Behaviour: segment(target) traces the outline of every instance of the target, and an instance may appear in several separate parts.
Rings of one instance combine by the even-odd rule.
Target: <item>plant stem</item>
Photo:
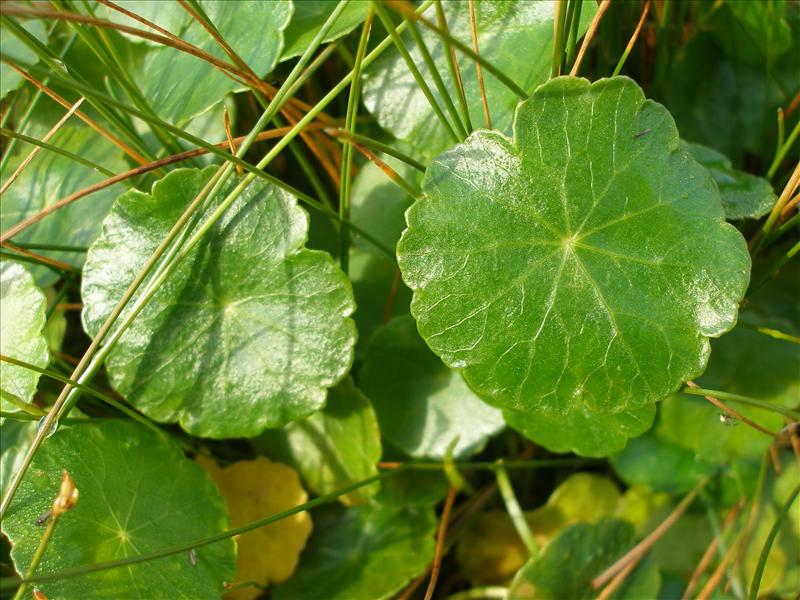
[[[487,129],[492,129],[490,114],[481,65],[481,61],[476,61],[475,65],[477,77],[485,119]],[[479,56],[477,25],[474,0],[469,0],[470,29],[471,33],[472,48],[476,56]]]
[[[766,174],[767,179],[772,179],[777,171],[777,170],[791,148],[800,133],[800,121],[799,119],[795,126],[786,140],[778,149],[774,158]]]
[[[515,494],[502,460],[497,463],[495,471],[496,481],[508,514],[517,532],[524,544],[528,552],[530,558],[534,558],[538,556],[540,552],[540,548],[536,543]]]
[[[453,88],[456,92],[458,102],[462,113],[463,123],[467,134],[469,134],[473,129],[469,113],[469,109],[461,78],[459,67],[454,52],[453,46],[447,38],[443,40],[447,57],[446,61],[450,75]],[[435,5],[439,27],[449,35],[449,29],[447,23],[446,17],[441,0],[435,0]]]
[[[637,25],[619,61],[612,74],[612,77],[619,74],[635,44],[648,14],[650,5],[650,0],[646,0],[643,10]]]
[[[681,390],[682,393],[697,396],[704,396],[711,395],[726,400],[760,408],[764,410],[787,416],[795,420],[800,420],[800,412],[775,404],[762,401],[741,395],[722,391],[699,388],[688,387]]]
[[[426,167],[411,157],[391,146],[369,137],[342,129],[329,128],[324,131],[335,137],[340,137],[349,141],[353,141],[398,159],[408,165],[423,173],[426,171]]]

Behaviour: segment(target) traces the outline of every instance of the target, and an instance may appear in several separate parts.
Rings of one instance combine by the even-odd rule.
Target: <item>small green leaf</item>
[[[40,572],[51,572],[148,553],[226,530],[229,519],[224,502],[203,469],[184,457],[180,449],[164,437],[129,421],[105,421],[62,428],[45,442],[37,454],[3,522],[3,530],[12,542],[12,557],[18,572],[25,572],[44,530],[35,523],[51,506],[65,469],[70,473],[79,492],[78,503],[60,518],[39,567]],[[233,540],[228,540],[196,549],[197,564],[183,553],[150,562],[37,585],[49,598],[131,597],[142,598],[218,598],[224,591],[223,582],[232,580],[236,570],[236,556]]]
[[[595,522],[604,517],[613,515],[619,501],[620,493],[615,483],[607,477],[592,473],[577,473],[570,476],[557,487],[550,496],[547,502],[548,507],[557,508],[566,522]]]
[[[683,145],[699,163],[706,167],[719,188],[726,217],[731,220],[747,218],[759,218],[768,213],[776,202],[777,198],[770,184],[767,180],[733,168],[730,161],[722,154],[704,145],[683,142]]]
[[[139,79],[142,83],[142,91],[155,113],[168,122],[180,126],[222,100],[224,96],[242,86],[203,59],[167,46],[162,46],[150,51],[144,60]],[[291,18],[292,6],[290,0],[274,0],[267,2],[252,0],[241,0],[234,2],[199,0],[200,5],[222,36],[244,62],[259,76],[264,76],[275,67],[283,45],[283,32]],[[174,33],[184,40],[227,62],[232,63],[220,46],[198,22],[191,18],[181,30]]]
[[[509,2],[505,0],[476,0],[475,5],[479,54],[499,69],[525,91],[530,92],[548,79],[552,56],[554,2]],[[400,54],[396,50],[387,54],[365,70],[364,78],[364,103],[382,127],[413,146],[420,155],[432,157],[443,151],[452,143]],[[519,99],[516,94],[484,69],[484,82],[493,128],[508,133]],[[456,49],[460,72],[473,126],[481,127],[485,125],[481,95],[474,61]],[[420,32],[441,76],[450,97],[455,102],[456,95],[446,62],[450,60],[444,43],[437,33],[419,25]],[[471,28],[469,12],[461,1],[445,0],[442,3],[451,35],[471,48]],[[596,2],[583,1],[579,37],[584,33],[596,10]],[[409,34],[405,38],[415,64],[424,65],[422,55]],[[429,84],[433,95],[441,107],[443,101],[434,85]],[[426,18],[437,21],[433,7],[424,12]],[[421,66],[421,74],[430,80],[429,72]]]
[[[317,34],[324,23],[339,3],[339,0],[294,0],[294,13],[289,24],[284,33],[285,46],[280,59],[282,61],[301,55],[306,49]],[[365,18],[370,3],[356,0],[350,2],[328,33],[323,39],[323,43],[331,42],[345,35],[357,27]]]
[[[320,512],[314,516],[314,533],[301,557],[300,567],[289,581],[274,588],[272,596],[275,600],[316,600],[323,598],[332,600],[375,599],[391,597],[413,577],[421,573],[433,558],[436,518],[431,508],[390,508],[373,503],[349,509],[335,508]]]
[[[38,56],[19,38],[11,32],[5,29],[0,39],[0,51],[3,56],[3,60],[0,64],[0,99],[4,98],[11,91],[20,86],[24,78],[5,61],[15,64],[19,62],[29,64],[34,64],[38,62]],[[22,21],[18,24],[43,44],[47,43],[47,33],[43,21],[31,19]]]
[[[414,292],[411,309],[425,342],[451,367],[462,368],[465,381],[486,401],[517,413],[511,418],[549,449],[599,456],[620,450],[626,436],[642,434],[652,422],[655,403],[704,370],[709,351],[708,336],[718,336],[732,327],[749,278],[750,260],[742,234],[725,222],[717,189],[705,170],[681,149],[673,120],[662,106],[646,99],[634,81],[623,77],[596,81],[562,77],[544,84],[518,108],[513,141],[498,133],[481,131],[433,161],[423,181],[424,196],[407,211],[407,227],[398,246],[398,261],[405,281]]]
[[[377,463],[381,456],[380,433],[376,416],[368,399],[355,387],[351,377],[347,376],[338,386],[329,390],[325,408],[305,419],[291,423],[280,429],[265,431],[253,444],[274,460],[286,463],[296,468],[309,488],[319,495],[332,492],[340,488],[378,474]],[[366,501],[381,489],[377,481],[338,498],[345,505],[359,504]]]
[[[540,600],[579,600],[593,598],[598,594],[591,586],[591,580],[632,547],[634,540],[633,528],[628,522],[606,519],[594,524],[579,523],[565,529],[551,541],[540,556],[530,561],[520,570],[510,590],[510,598],[536,598]]]
[[[105,179],[105,175],[59,154],[42,149],[4,194],[0,212],[0,224],[3,231],[73,193]],[[16,243],[31,242],[86,247],[100,234],[100,225],[115,197],[125,189],[118,184],[94,193],[58,210],[13,238]],[[51,139],[49,143],[90,160],[116,173],[124,171],[128,168],[116,147],[88,127],[65,125]],[[46,251],[48,257],[64,261],[78,268],[82,266],[85,256],[82,252]],[[48,285],[56,280],[56,274],[44,267],[31,269],[40,285]],[[9,178],[28,153],[24,152],[12,158],[2,173],[3,183]]]
[[[351,286],[328,254],[304,248],[309,220],[294,198],[270,184],[254,180],[151,299],[106,360],[111,382],[127,399],[153,419],[163,422],[179,422],[187,432],[206,437],[248,437],[308,415],[324,406],[326,390],[337,383],[351,367],[356,333],[350,315],[354,309]],[[103,235],[89,250],[82,286],[84,326],[94,336],[109,313],[174,222],[211,176],[213,167],[202,170],[176,170],[154,185],[152,195],[133,190],[119,197],[104,225]],[[213,200],[209,212],[221,201],[222,196]]]
[[[458,442],[454,450],[454,457],[470,456],[483,448],[489,436],[498,432],[504,425],[500,412],[481,401],[465,384],[459,371],[447,368],[427,347],[417,332],[414,321],[409,317],[398,317],[376,332],[369,344],[366,361],[360,374],[360,385],[373,402],[384,437],[401,450],[414,457],[443,458],[451,442],[458,436]]]
[[[44,294],[35,286],[32,276],[21,265],[4,259],[0,264],[0,333],[0,354],[21,360],[43,368],[47,366],[49,359],[47,344],[42,331],[45,324],[45,314],[46,302]],[[25,403],[30,403],[36,391],[40,373],[5,362],[0,362],[0,380],[4,394],[10,394]],[[0,404],[4,410],[16,410],[14,406],[4,398],[0,398]]]

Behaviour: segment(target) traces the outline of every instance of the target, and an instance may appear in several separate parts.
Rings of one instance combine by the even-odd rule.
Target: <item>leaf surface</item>
[[[77,504],[60,518],[38,570],[45,573],[149,553],[226,530],[229,518],[222,499],[205,473],[191,461],[185,458],[179,447],[164,437],[129,421],[109,421],[63,427],[45,442],[35,457],[3,522],[3,530],[12,542],[12,557],[18,572],[25,572],[44,529],[36,524],[37,519],[51,507],[65,469],[70,473],[80,494]],[[106,597],[151,599],[156,598],[219,598],[223,591],[223,582],[232,580],[235,570],[235,551],[232,539],[196,549],[196,566],[185,552],[149,562],[41,584],[40,588],[49,598],[92,598],[101,590]]]
[[[44,368],[49,363],[49,354],[47,344],[42,331],[45,324],[46,299],[43,293],[36,286],[30,273],[21,265],[10,260],[1,260],[0,265],[0,329],[0,354]],[[40,373],[2,361],[0,365],[0,381],[3,394],[10,394],[26,403],[30,403],[36,390]],[[4,397],[0,400],[3,410],[15,410],[14,406]]]
[[[210,475],[226,502],[231,515],[231,527],[238,527],[248,523],[290,509],[307,501],[307,494],[301,485],[297,472],[287,465],[272,462],[262,456],[253,460],[239,461],[221,468],[212,460],[201,455],[196,460]],[[312,530],[312,521],[308,512],[302,512],[236,537],[237,553],[236,582],[255,581],[260,587],[286,580],[294,571],[297,566],[300,554]],[[255,600],[263,591],[254,585],[233,590],[224,595],[227,600]]]
[[[329,390],[325,408],[305,419],[291,423],[280,429],[268,430],[253,443],[272,458],[294,466],[310,489],[319,495],[332,492],[340,488],[378,474],[377,463],[381,456],[380,434],[376,415],[368,399],[355,386],[349,375],[337,386]],[[380,489],[380,482],[375,482],[338,498],[346,505],[358,504],[366,501]]]
[[[360,386],[372,400],[381,426],[382,434],[393,444],[411,456],[442,459],[452,441],[458,436],[458,442],[453,451],[453,456],[464,457],[475,453],[483,448],[489,436],[498,432],[504,425],[500,412],[482,401],[465,384],[459,371],[448,368],[427,347],[417,332],[414,321],[409,317],[398,317],[376,332],[369,344],[366,361],[360,374]]]
[[[276,600],[316,600],[323,598],[334,600],[371,599],[388,598],[398,591],[413,577],[419,574],[433,558],[436,520],[431,508],[390,508],[373,503],[348,509],[336,508],[315,514],[315,532],[301,558],[301,565],[290,580],[274,589],[273,596]]]
[[[284,33],[285,46],[280,59],[282,61],[301,55],[310,44],[334,9],[339,4],[339,0],[293,0],[294,11],[290,22]],[[323,39],[323,43],[333,41],[347,34],[364,21],[368,8],[368,3],[360,1],[351,1]]]
[[[38,56],[19,38],[8,29],[0,38],[0,51],[5,59],[0,64],[0,99],[4,98],[11,91],[20,86],[24,78],[5,61],[15,63],[37,64]],[[46,44],[48,38],[45,25],[42,21],[30,19],[18,23],[41,43]]]
[[[292,197],[267,183],[253,181],[151,299],[110,354],[106,362],[112,383],[133,405],[160,422],[175,422],[194,435],[217,438],[257,436],[265,427],[277,427],[310,414],[323,406],[327,388],[336,384],[350,368],[356,333],[349,316],[354,309],[351,286],[328,254],[304,249],[309,218]],[[152,195],[133,190],[120,197],[105,222],[102,237],[90,248],[82,286],[84,327],[93,336],[121,296],[166,233],[213,173],[214,167],[203,170],[176,170],[154,185]],[[213,200],[209,212],[222,200],[222,195]]]
[[[499,69],[525,91],[530,92],[548,79],[552,57],[554,1],[510,2],[502,0],[477,0],[475,4],[479,54]],[[398,138],[407,141],[422,155],[433,157],[453,143],[400,55],[395,49],[366,69],[364,75],[364,103],[381,126]],[[493,128],[508,132],[519,97],[484,69],[484,82]],[[483,127],[485,122],[475,63],[471,58],[456,50],[460,70],[472,124]],[[438,34],[420,25],[419,30],[450,96],[455,102],[456,94],[447,66],[449,59],[445,46]],[[446,0],[442,3],[451,35],[472,48],[469,12],[461,1]],[[437,103],[444,108],[443,101],[426,68],[420,50],[407,33],[404,38],[413,60],[426,80]],[[596,10],[595,2],[582,2],[579,36],[584,33]],[[437,19],[434,8],[429,8],[423,15],[435,23]]]
[[[165,45],[150,51],[144,60],[141,76],[142,92],[152,108],[162,119],[180,126],[223,99],[227,94],[243,86],[204,60]],[[283,46],[283,32],[291,18],[292,6],[290,0],[272,0],[268,2],[241,0],[234,2],[219,0],[200,0],[199,4],[221,35],[244,62],[259,76],[264,76],[275,67]],[[206,30],[192,18],[176,34],[184,40],[231,64],[231,60]]]
[[[697,161],[708,169],[719,188],[726,217],[732,220],[747,218],[760,218],[769,212],[777,200],[771,185],[767,180],[733,168],[730,161],[722,154],[711,148],[698,144],[684,142],[685,147]]]
[[[0,212],[0,227],[3,231],[73,193],[105,179],[105,175],[62,155],[42,149],[4,194]],[[117,184],[94,193],[58,210],[13,238],[16,243],[31,242],[84,247],[89,245],[100,233],[101,224],[116,196],[124,191],[124,186]],[[116,174],[128,169],[117,148],[88,127],[65,125],[51,139],[49,143],[99,164]],[[48,257],[64,261],[80,269],[86,255],[81,252],[46,251]],[[40,285],[44,286],[56,281],[56,274],[44,267],[34,267],[32,271]],[[12,158],[2,173],[2,181],[6,182],[28,153],[23,153]]]
[[[669,395],[680,383],[702,373],[709,354],[708,336],[718,336],[732,327],[749,278],[750,260],[742,234],[725,222],[718,191],[706,171],[679,147],[674,123],[663,107],[645,99],[637,84],[623,76],[590,84],[587,80],[561,77],[542,85],[517,111],[513,141],[500,133],[480,131],[433,161],[423,181],[424,196],[407,211],[407,227],[398,246],[398,260],[404,279],[414,293],[411,309],[424,340],[451,367],[462,368],[465,381],[486,401],[527,416],[533,439],[554,450],[598,456],[620,449],[625,437],[642,433],[652,423],[653,403]],[[585,431],[585,423],[604,418],[614,435],[597,429]]]

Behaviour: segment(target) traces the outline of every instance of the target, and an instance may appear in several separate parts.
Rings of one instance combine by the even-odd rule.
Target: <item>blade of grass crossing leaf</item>
[[[566,47],[565,63],[564,61],[563,71],[566,72],[567,68],[573,63],[577,47],[577,39],[580,21],[582,6],[582,1],[578,0],[572,0],[575,7],[572,17],[572,22],[570,23],[569,36]]]
[[[412,74],[418,86],[425,96],[436,116],[442,124],[448,134],[455,143],[460,142],[459,138],[434,97],[430,89],[413,60],[402,38],[395,30],[381,2],[373,0],[372,3],[379,18],[406,63],[409,70]]]
[[[151,561],[184,552],[231,538],[268,525],[287,518],[299,513],[333,501],[340,497],[369,484],[389,478],[410,468],[412,463],[406,463],[409,465],[381,473],[348,485],[282,512],[259,519],[238,527],[201,539],[192,541],[146,554],[133,556],[123,559],[68,569],[53,573],[35,575],[29,578],[7,577],[0,579],[0,583],[3,587],[28,583],[41,583],[103,571]]]
[[[650,0],[646,0],[642,13],[633,34],[626,47],[619,61],[612,74],[612,76],[617,76],[620,72],[626,61],[639,35],[648,14],[650,5]]]
[[[469,110],[458,65],[453,47],[446,37],[443,40],[447,57],[447,64],[450,75],[453,88],[456,92],[457,98],[462,115],[465,131],[468,135],[473,129],[469,114]],[[435,7],[437,15],[437,21],[440,28],[449,34],[449,29],[444,11],[442,5],[441,0],[435,0]]]
[[[482,69],[480,61],[476,61],[475,65],[485,120],[487,129],[492,129],[490,113],[483,76]],[[478,44],[477,19],[476,17],[474,0],[469,0],[469,7],[470,23],[472,46],[474,52],[476,56],[480,56]]]
[[[84,157],[48,143],[45,139],[41,140],[4,128],[0,128],[0,134],[5,137],[22,141],[54,153],[64,156],[77,163],[84,165],[108,177],[115,177],[114,173],[102,166]],[[4,190],[9,186],[4,186]]]
[[[602,0],[600,5],[586,33],[575,61],[570,72],[570,76],[577,76],[583,59],[593,38],[596,33],[603,16],[609,7],[611,0]]]
[[[800,484],[798,484],[790,494],[777,517],[768,535],[761,552],[751,584],[749,592],[749,600],[757,600],[759,588],[768,557],[773,544],[780,530],[782,524],[797,497],[800,493]]]
[[[340,184],[339,210],[340,230],[340,257],[342,272],[349,274],[350,231],[343,223],[350,218],[350,199],[352,172],[352,145],[344,144],[342,150],[342,160]],[[345,124],[345,130],[354,134],[356,126],[356,118],[360,96],[361,74],[364,56],[370,34],[373,19],[375,4],[371,3],[362,28],[353,68],[354,76],[351,80],[348,99]]]
[[[565,25],[569,20],[571,15],[568,15],[569,9],[565,8],[569,0],[556,0],[554,4],[554,30],[553,53],[552,57],[550,77],[553,78],[560,75],[561,69],[562,59],[564,51],[564,41]]]
[[[382,152],[399,160],[423,173],[426,171],[426,167],[416,160],[404,153],[391,146],[369,137],[342,129],[331,129],[324,130],[329,134],[338,137],[360,143],[362,145],[377,151]]]
[[[787,416],[795,420],[800,420],[800,412],[779,405],[766,402],[738,394],[730,393],[717,390],[712,390],[696,387],[689,387],[682,389],[682,393],[698,396],[712,395],[721,399],[739,403],[760,408],[767,411],[773,412]]]

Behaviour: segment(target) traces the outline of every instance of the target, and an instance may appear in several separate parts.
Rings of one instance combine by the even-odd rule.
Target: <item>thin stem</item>
[[[378,151],[398,159],[408,165],[423,173],[426,171],[426,167],[411,157],[391,146],[369,137],[342,129],[329,128],[324,130],[329,135],[349,141],[357,142],[367,147]]]
[[[602,0],[600,5],[585,35],[579,52],[570,72],[570,76],[577,76],[583,59],[594,36],[599,26],[601,19],[609,7],[611,0]]]
[[[534,539],[526,519],[518,502],[506,470],[502,461],[498,461],[498,465],[495,471],[496,481],[508,514],[517,532],[524,544],[531,558],[538,557],[540,550]]]
[[[567,52],[564,65],[564,70],[566,70],[567,66],[573,63],[577,46],[577,41],[581,12],[583,3],[582,0],[573,0],[573,4],[575,8],[572,18],[572,23],[570,24],[569,39],[567,45]]]
[[[800,121],[799,119],[789,136],[784,143],[780,145],[766,175],[767,179],[772,179],[789,151],[800,133]]]
[[[477,77],[486,124],[487,129],[492,129],[491,119],[482,71],[481,62],[477,60],[475,64]],[[469,9],[470,21],[471,39],[473,50],[476,56],[479,56],[477,25],[474,0],[469,0]]]
[[[0,397],[33,418],[39,418],[47,414],[46,412],[32,404],[26,402],[14,394],[4,389],[0,389]]]
[[[25,579],[29,579],[33,577],[40,563],[46,549],[53,535],[56,524],[59,518],[57,515],[51,515],[43,532],[25,575]],[[12,600],[21,600],[25,599],[28,583],[23,580]]]
[[[122,559],[67,569],[58,572],[22,578],[10,577],[0,579],[0,583],[3,587],[17,584],[49,582],[123,567],[135,564],[139,564],[185,552],[235,537],[285,519],[299,513],[330,502],[355,490],[375,482],[386,479],[404,471],[410,467],[404,467],[395,470],[378,474],[343,487],[286,510],[207,537],[191,541],[145,554],[132,556]]]
[[[555,5],[555,12],[553,21],[554,27],[553,50],[551,64],[550,79],[559,76],[564,52],[564,42],[563,38],[565,31],[565,22],[569,20],[568,10],[564,8],[568,2],[567,0],[556,0]],[[568,9],[572,9],[572,4]]]
[[[749,243],[752,255],[755,255],[760,250],[765,238],[768,236],[779,217],[784,207],[790,200],[800,185],[800,163],[799,161],[782,192],[772,209],[765,223]]]
[[[796,420],[800,420],[800,412],[779,405],[766,402],[751,398],[747,396],[716,390],[712,390],[703,388],[696,388],[688,387],[681,390],[682,393],[699,396],[711,395],[721,399],[739,403],[760,408],[764,410],[777,413],[791,418]]]
[[[775,437],[776,433],[769,430],[751,420],[722,402],[714,396],[710,395],[704,395],[703,397],[730,417],[737,420],[770,437]],[[689,387],[695,389],[699,389],[696,383],[690,380],[686,382]]]
[[[447,133],[455,143],[461,141],[436,100],[424,78],[423,78],[402,38],[395,30],[381,2],[373,0],[372,4],[379,18],[405,62],[408,69],[411,73],[420,90],[426,98],[432,109]]]
[[[459,491],[457,487],[451,486],[448,492],[440,519],[430,580],[423,600],[432,600],[440,570],[441,563],[448,525],[450,520],[450,514],[456,497]]]
[[[348,144],[363,154],[367,159],[378,167],[391,181],[399,186],[408,195],[415,199],[419,196],[419,192],[392,168],[371,151],[354,141],[349,141]]]
[[[352,173],[352,148],[350,144],[344,144],[342,151],[339,206],[340,236],[340,257],[342,272],[349,274],[349,257],[351,241],[349,229],[344,225],[344,221],[350,219],[350,200]],[[371,30],[375,5],[371,3],[363,25],[356,53],[353,69],[354,76],[351,81],[348,98],[345,122],[345,130],[354,134],[356,127],[356,119],[360,95],[360,86],[363,61]]]
[[[471,132],[473,128],[470,117],[468,104],[464,90],[459,67],[453,47],[447,38],[443,38],[447,58],[446,61],[450,75],[453,88],[456,90],[457,98],[462,115],[464,126],[467,134]],[[435,6],[438,24],[441,29],[449,34],[449,29],[441,0],[435,0]]]
[[[583,466],[597,464],[597,460],[580,458],[576,459],[567,458],[565,459],[544,459],[522,460],[503,461],[502,465],[504,469],[522,469],[557,468]],[[442,471],[445,462],[415,462],[378,462],[378,468],[388,470],[407,467],[413,470],[419,470]],[[498,463],[494,461],[454,461],[453,464],[460,470],[473,470],[473,469],[494,471],[498,470]]]
[[[637,40],[644,23],[648,14],[650,6],[650,0],[646,0],[643,10],[635,30],[626,47],[619,61],[612,74],[612,76],[617,76],[620,72],[624,65]]]

